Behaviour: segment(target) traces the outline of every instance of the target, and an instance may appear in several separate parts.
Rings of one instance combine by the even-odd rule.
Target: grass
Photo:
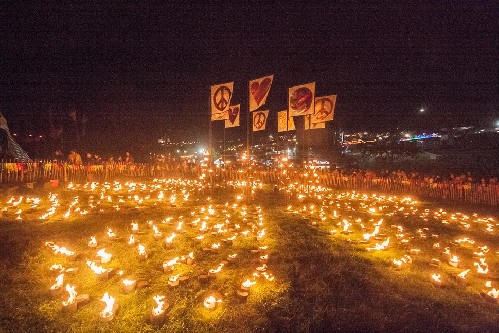
[[[447,214],[436,217],[437,208],[423,204],[405,203],[398,199],[374,203],[374,199],[328,192],[303,201],[262,190],[252,199],[231,208],[238,189],[219,189],[210,197],[198,186],[185,187],[190,199],[183,202],[181,184],[162,184],[166,200],[158,202],[159,189],[149,184],[145,190],[128,193],[126,188],[119,189],[107,188],[103,199],[98,199],[101,193],[80,187],[57,190],[60,205],[56,214],[42,221],[38,218],[50,208],[46,192],[30,193],[44,199],[35,209],[25,201],[15,208],[6,203],[9,198],[0,201],[0,207],[8,207],[0,224],[0,311],[0,329],[4,331],[131,332],[329,332],[333,331],[424,332],[432,331],[493,332],[499,329],[499,306],[479,295],[488,280],[497,288],[498,240],[496,231],[488,232],[477,217]],[[111,263],[105,265],[150,282],[148,287],[125,295],[121,290],[121,276],[115,276],[104,282],[98,281],[85,262],[95,257],[96,249],[87,247],[91,235],[97,236],[98,249],[103,247],[114,256]],[[61,300],[51,298],[49,290],[56,277],[48,268],[55,263],[78,268],[77,274],[66,276],[66,282],[77,285],[77,292],[90,294],[91,301],[73,313],[61,312]],[[195,240],[200,225],[193,227],[189,223],[206,215],[199,210],[210,205],[217,211],[208,220],[209,227],[230,219],[229,230],[239,224],[242,228],[227,232],[224,237],[240,232],[232,246],[223,245],[217,253],[207,253],[202,250],[221,238],[208,232],[200,243]],[[259,276],[246,302],[241,302],[235,293],[239,285],[259,267],[258,255],[251,252],[261,246],[268,246],[268,269],[276,278],[271,282]],[[162,269],[162,262],[193,251],[196,255],[195,265],[178,264],[174,272],[191,276],[187,283],[174,288],[168,286],[168,276]],[[153,305],[152,296],[164,292],[170,304],[166,322],[160,328],[149,325],[149,313]],[[126,245],[131,221],[136,221],[143,232],[135,237],[152,253],[147,261],[139,261],[136,248]],[[98,301],[106,291],[116,298],[121,310],[110,323],[98,319],[104,303]],[[475,274],[473,251],[486,244],[490,250],[486,257],[492,272],[485,277]],[[236,262],[223,268],[215,280],[203,285],[196,277],[215,267],[231,253],[239,253]],[[211,290],[223,294],[223,303],[213,311],[203,308],[202,301]],[[362,245],[362,233],[373,231],[373,224],[383,217],[382,238]],[[422,254],[412,255],[413,263],[400,269],[391,266],[392,259],[408,254],[411,248],[419,248]],[[57,255],[44,244],[48,240],[77,252],[76,260]],[[184,221],[184,233],[178,233],[172,248],[163,248],[163,239],[175,231],[179,221]],[[462,268],[448,266],[442,251],[447,247],[460,257]],[[461,284],[451,277],[465,268],[471,268],[466,284]],[[429,277],[437,271],[448,284],[444,287],[434,285]],[[392,240],[385,251],[366,251],[387,238]],[[474,240],[476,245],[452,245],[453,240],[466,236]],[[402,226],[408,243],[400,242],[392,225]],[[148,221],[153,221],[163,233],[162,239],[155,239]],[[61,217],[77,195],[78,201],[68,219]],[[108,239],[105,232],[109,226],[122,239],[118,241]],[[341,234],[343,219],[351,221],[350,234]],[[258,226],[257,205],[262,207],[263,226]],[[439,268],[429,266],[432,258],[438,258],[443,262]],[[89,215],[74,214],[75,207],[89,210]],[[258,241],[254,236],[264,227],[266,235]],[[240,230],[250,230],[254,225],[255,231],[245,238]],[[139,205],[132,197],[136,193],[144,199]],[[177,199],[173,207],[168,200],[174,192]],[[23,221],[14,220],[20,207]],[[368,207],[385,207],[373,214]],[[243,204],[247,209],[247,216],[240,215]],[[437,242],[442,246],[437,251],[432,245]],[[170,216],[171,222],[161,223]],[[359,218],[367,229],[361,228]]]

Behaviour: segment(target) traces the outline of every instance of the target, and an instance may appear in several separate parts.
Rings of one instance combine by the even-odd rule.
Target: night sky
[[[315,81],[317,95],[338,94],[335,127],[367,129],[392,128],[410,123],[422,107],[426,109],[425,123],[442,127],[492,122],[498,115],[498,104],[497,1],[468,1],[381,2],[316,5],[293,1],[280,5],[260,5],[243,2],[237,5],[221,4],[150,4],[122,5],[110,0],[97,4],[57,6],[48,4],[1,4],[0,17],[0,108],[5,114],[13,131],[36,131],[47,128],[47,115],[51,111],[55,123],[64,123],[68,111],[73,108],[88,118],[87,144],[123,146],[151,142],[164,133],[172,137],[205,138],[208,127],[210,85],[235,80],[233,103],[241,103],[243,111],[247,110],[248,80],[274,73],[274,84],[266,104],[273,113],[287,108],[287,90],[294,85]]]

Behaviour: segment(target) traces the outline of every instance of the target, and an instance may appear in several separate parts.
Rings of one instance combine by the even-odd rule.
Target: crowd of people
[[[108,164],[121,163],[130,165],[135,163],[135,159],[129,151],[125,152],[124,158],[120,155],[117,157],[111,156],[106,159],[104,159],[98,155],[88,152],[86,153],[84,158],[75,150],[71,150],[65,160],[68,163],[74,165],[95,165]],[[54,154],[54,161],[64,161],[63,154],[61,150],[56,150]]]

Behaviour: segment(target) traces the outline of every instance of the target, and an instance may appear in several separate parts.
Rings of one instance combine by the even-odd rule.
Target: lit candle
[[[106,252],[105,249],[102,249],[97,252],[97,256],[100,257],[101,264],[105,264],[110,262],[112,257],[112,255],[111,254]]]
[[[136,281],[135,279],[131,277],[126,277],[122,282],[122,289],[125,294],[132,292],[135,289],[136,285]]]
[[[152,309],[150,317],[151,324],[157,327],[162,325],[164,322],[166,311],[169,305],[164,295],[154,295],[153,299],[155,303]]]
[[[71,312],[76,310],[77,309],[77,305],[76,298],[77,293],[75,290],[75,286],[70,286],[72,285],[67,284],[65,288],[69,295],[67,300],[62,302],[62,306],[64,311],[68,311]]]
[[[217,303],[221,303],[222,302],[221,300],[216,298],[212,295],[208,296],[210,297],[205,298],[204,302],[204,306],[209,309],[214,309],[217,305]]]
[[[116,311],[117,309],[117,305],[114,298],[115,297],[109,296],[108,292],[106,292],[101,300],[101,301],[105,303],[105,308],[100,312],[100,316],[101,320],[105,321],[109,321],[113,319]]]

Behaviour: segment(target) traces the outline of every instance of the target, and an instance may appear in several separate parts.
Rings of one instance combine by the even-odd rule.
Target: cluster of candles
[[[497,290],[490,281],[498,276],[499,272],[493,272],[491,268],[497,266],[499,253],[498,249],[493,250],[490,244],[473,240],[471,235],[480,235],[480,239],[491,239],[496,233],[498,224],[492,217],[482,217],[477,214],[449,213],[442,209],[423,208],[421,204],[409,197],[384,196],[374,194],[370,195],[353,192],[335,192],[322,187],[314,186],[307,187],[291,184],[286,190],[297,198],[299,203],[288,207],[288,212],[301,215],[307,220],[312,220],[312,225],[320,224],[329,230],[330,234],[355,244],[370,252],[393,250],[398,253],[406,252],[392,259],[390,263],[394,268],[401,269],[417,262],[423,264],[428,261],[430,282],[437,286],[448,285],[450,276],[457,283],[472,283],[480,289],[485,281],[486,288],[481,294],[497,301],[498,297]],[[452,228],[463,236],[459,238],[452,238],[439,232],[444,228]],[[408,222],[407,227],[402,225],[386,224],[384,220]],[[418,228],[416,222],[425,227]],[[474,281],[468,281],[472,274]],[[441,270],[435,272],[434,268]]]
[[[267,233],[261,208],[253,206],[249,208],[239,202],[244,196],[238,194],[234,204],[208,205],[192,211],[189,217],[180,216],[176,218],[168,217],[158,223],[151,221],[140,223],[136,221],[129,222],[128,235],[123,235],[123,230],[112,227],[106,227],[102,235],[92,235],[84,241],[90,249],[78,255],[79,259],[86,253],[86,267],[96,275],[98,282],[112,278],[119,269],[106,267],[109,264],[116,266],[122,258],[114,259],[112,244],[124,243],[137,250],[130,255],[142,260],[148,260],[150,253],[148,249],[152,242],[159,242],[167,252],[175,251],[178,245],[190,240],[196,245],[189,253],[180,254],[163,260],[163,270],[168,275],[168,286],[175,287],[190,277],[185,272],[190,270],[186,266],[177,271],[176,267],[193,264],[201,259],[196,259],[195,252],[203,252],[211,259],[221,254],[221,260],[218,265],[207,269],[205,274],[199,276],[200,285],[218,276],[240,257],[238,253],[227,254],[235,241],[241,240],[246,244],[252,244],[256,247],[251,251],[257,257],[251,262],[256,263],[252,275],[238,285],[236,295],[246,299],[252,286],[260,279],[267,281],[274,281],[274,275],[268,271],[267,265],[269,258],[268,247],[264,245]],[[87,185],[71,184],[67,187],[66,191],[79,191],[65,209],[59,209],[62,200],[55,194],[50,194],[51,212],[46,219],[64,210],[63,219],[69,219],[75,212],[101,210],[107,203],[122,205],[148,202],[172,204],[180,200],[188,201],[191,194],[197,186],[196,181],[191,184],[156,181],[151,184],[121,183],[103,184],[92,183]],[[160,324],[164,319],[169,302],[164,294],[153,295],[153,305],[150,315],[151,324]],[[100,300],[105,304],[98,316],[105,321],[112,320],[118,308],[115,296],[106,291]],[[62,308],[74,311],[83,303],[79,303],[76,285],[67,283],[65,289],[69,295],[62,303]],[[222,303],[223,294],[214,291],[207,292],[200,305],[208,309],[213,309]],[[65,273],[73,269],[68,269],[59,264],[53,264],[53,270],[59,273],[50,289],[58,292],[64,289]],[[76,252],[49,240],[45,245],[52,250],[56,259],[60,256],[77,257]],[[120,280],[122,293],[127,294],[133,292],[140,283],[131,274]],[[80,191],[87,191],[91,193],[87,199]],[[146,195],[132,194],[137,191],[150,193]],[[90,296],[84,295],[83,300],[88,301]],[[123,276],[124,272],[120,270],[116,275]],[[175,186],[184,188],[172,190]],[[94,257],[87,257],[92,251]],[[122,195],[123,191],[127,192],[128,196]],[[88,206],[83,207],[84,201]],[[112,195],[113,191],[119,192]],[[202,279],[207,275],[207,280]]]

